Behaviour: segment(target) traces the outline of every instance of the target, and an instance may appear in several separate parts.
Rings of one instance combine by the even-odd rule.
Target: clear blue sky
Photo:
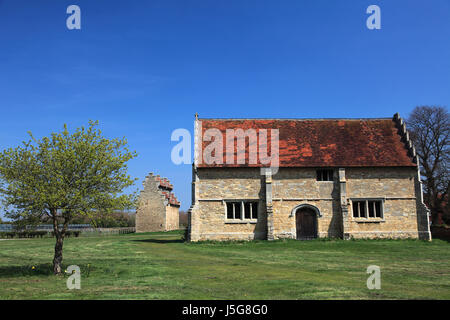
[[[195,111],[202,117],[272,117],[285,118],[336,117],[390,117],[397,111],[405,118],[415,105],[431,104],[448,106],[450,99],[450,0],[369,0],[294,0],[178,0],[122,0],[118,1],[104,0],[0,0],[0,148],[15,146],[26,138],[28,129],[39,137],[61,129],[65,122],[72,129],[87,123],[89,119],[99,120],[104,134],[110,137],[127,137],[131,148],[140,154],[130,162],[130,174],[141,179],[151,170],[171,179],[184,210],[190,206],[191,167],[187,165],[176,166],[171,162],[170,152],[175,143],[170,141],[171,132],[177,128],[187,128],[192,132]],[[66,9],[71,3],[81,7],[82,29],[69,31],[66,27]],[[366,29],[366,8],[372,4],[380,5],[382,30]]]

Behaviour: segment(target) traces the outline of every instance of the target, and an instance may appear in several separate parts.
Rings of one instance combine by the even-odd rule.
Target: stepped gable
[[[163,177],[149,173],[145,178],[143,182],[143,189],[139,195],[136,219],[136,232],[147,232],[164,231],[177,230],[179,226],[179,213],[180,203],[173,192],[173,186],[168,178]]]
[[[145,179],[143,183],[144,189],[148,183],[155,183],[158,191],[161,195],[165,201],[165,205],[180,206],[180,203],[173,192],[173,186],[168,178],[162,177],[159,175],[155,175],[151,172]]]

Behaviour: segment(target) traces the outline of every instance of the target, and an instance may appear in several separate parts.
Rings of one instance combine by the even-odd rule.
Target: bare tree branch
[[[445,213],[444,216],[448,216],[448,205],[446,200],[448,196],[450,181],[449,167],[450,153],[450,115],[445,107],[433,106],[421,106],[415,108],[411,113],[407,121],[408,127],[418,155],[420,159],[421,167],[421,173],[424,182],[425,200],[431,211],[432,215],[433,223],[437,223],[439,213]]]

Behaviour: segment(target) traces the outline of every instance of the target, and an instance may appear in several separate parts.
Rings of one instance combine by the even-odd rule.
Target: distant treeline
[[[188,225],[188,213],[184,211],[180,211],[179,214],[179,226],[182,227],[187,227]]]

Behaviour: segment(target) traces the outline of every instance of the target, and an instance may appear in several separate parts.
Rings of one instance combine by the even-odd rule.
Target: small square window
[[[245,219],[251,219],[251,203],[249,202],[245,202],[244,205],[244,215]]]
[[[227,219],[233,219],[234,217],[234,209],[233,211],[234,204],[230,202],[229,202],[225,205],[227,205]]]
[[[374,205],[375,207],[375,202],[371,201],[369,201],[368,204],[369,218],[374,218],[375,216],[375,210]]]
[[[378,218],[382,218],[383,214],[382,213],[382,200],[354,200],[353,202],[352,200],[352,205],[353,217],[356,218],[366,218],[371,219]]]
[[[250,220],[254,220],[258,219],[258,202],[248,201],[240,201],[238,202],[226,202],[226,219],[233,220],[243,220],[241,221]]]
[[[316,172],[317,178],[316,176],[317,181],[333,181],[333,170],[325,169],[327,170],[321,169],[320,170],[316,170]]]
[[[369,217],[372,218],[382,218],[381,201],[368,201],[369,213]]]
[[[253,202],[252,205],[252,219],[258,219],[258,202]]]
[[[234,204],[234,219],[239,219],[243,218],[241,216],[241,203],[239,202],[235,203]]]
[[[364,201],[353,201],[353,217],[357,218],[361,218],[366,217],[366,202]]]
[[[375,204],[375,216],[378,218],[382,218],[382,212],[381,205],[381,201],[376,201]]]

